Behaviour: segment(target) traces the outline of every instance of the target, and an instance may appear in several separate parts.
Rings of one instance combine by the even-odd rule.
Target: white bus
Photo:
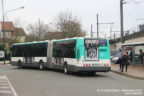
[[[60,69],[64,71],[64,73],[75,72],[86,72],[92,74],[93,74],[96,72],[107,72],[111,70],[110,57],[110,53],[109,40],[100,38],[88,38],[81,37],[77,38],[71,38],[58,40],[44,41],[37,42],[19,43],[13,44],[11,48],[11,64],[19,67],[28,66],[39,67],[42,71],[44,68],[59,69]]]

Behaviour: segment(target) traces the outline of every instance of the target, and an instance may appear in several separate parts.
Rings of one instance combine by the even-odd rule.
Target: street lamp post
[[[5,14],[16,10],[23,9],[24,9],[24,6],[21,6],[21,7],[14,9],[10,10],[5,12]]]
[[[99,14],[96,15],[97,21],[97,36],[99,39]]]
[[[2,29],[3,35],[3,45],[4,57],[4,65],[5,63],[5,52],[6,54],[5,50],[6,52],[5,47],[6,49],[5,42],[6,44],[5,37],[5,13],[6,13],[17,10],[25,8],[23,6],[19,8],[15,9],[5,12],[4,11],[4,1],[2,0],[2,9],[3,17],[3,21],[2,25],[3,25]]]
[[[4,57],[4,65],[5,63],[5,24],[4,26],[5,19],[4,8],[4,4],[3,0],[2,1],[2,9],[3,17],[3,21],[2,25],[3,25],[2,29],[3,35],[3,45]]]
[[[12,12],[13,11],[19,10],[20,9],[24,9],[24,6],[21,6],[21,7],[14,9],[4,12],[5,16],[4,18],[6,18],[8,13]],[[4,20],[7,21],[7,19]]]

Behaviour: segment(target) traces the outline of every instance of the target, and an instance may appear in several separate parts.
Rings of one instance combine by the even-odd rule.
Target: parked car
[[[119,53],[118,55],[119,51],[111,51],[111,62],[115,63],[119,58]]]

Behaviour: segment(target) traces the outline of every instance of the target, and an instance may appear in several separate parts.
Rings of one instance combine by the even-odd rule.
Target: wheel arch
[[[63,67],[67,65],[68,65],[67,61],[64,61],[63,66]]]
[[[41,58],[39,61],[39,64],[44,62],[43,61]]]

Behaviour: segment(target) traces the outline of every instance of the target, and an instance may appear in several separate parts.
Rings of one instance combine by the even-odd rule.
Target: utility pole
[[[121,29],[120,27],[121,33],[121,42],[124,43],[124,33],[123,28],[124,30],[123,25],[123,6],[124,2],[123,1],[125,0],[120,0],[120,25]]]
[[[115,32],[114,31],[114,41],[116,37]]]
[[[111,24],[110,29],[110,40],[112,37],[112,24],[115,24],[113,23],[108,23]]]
[[[91,23],[91,37],[93,37],[93,25]]]
[[[99,29],[99,25],[102,24],[115,24],[113,22],[111,23],[99,23],[99,14],[96,14],[97,21],[96,26],[97,24],[97,38],[99,38],[99,32],[100,34]],[[112,26],[110,29],[111,32],[112,28]]]
[[[112,36],[112,27],[110,25],[110,39],[113,39],[111,38]]]
[[[115,31],[114,34],[114,46],[116,51],[116,44],[115,37],[116,39]]]
[[[99,36],[99,18],[97,13],[96,17],[97,19],[97,39]]]
[[[40,32],[40,17],[39,19],[39,34]]]
[[[38,23],[39,23],[38,27],[39,26],[38,30],[40,32],[38,34],[40,37],[41,39],[41,22],[40,17]]]
[[[115,37],[116,37],[116,33],[120,33],[122,31],[111,31],[111,33],[115,33]],[[124,32],[125,32],[125,31],[124,30]]]
[[[2,9],[3,17],[3,21],[2,25],[3,25],[2,29],[3,33],[3,45],[4,57],[4,65],[5,63],[5,52],[6,54],[5,49],[5,20],[4,7],[4,1],[2,0]]]

